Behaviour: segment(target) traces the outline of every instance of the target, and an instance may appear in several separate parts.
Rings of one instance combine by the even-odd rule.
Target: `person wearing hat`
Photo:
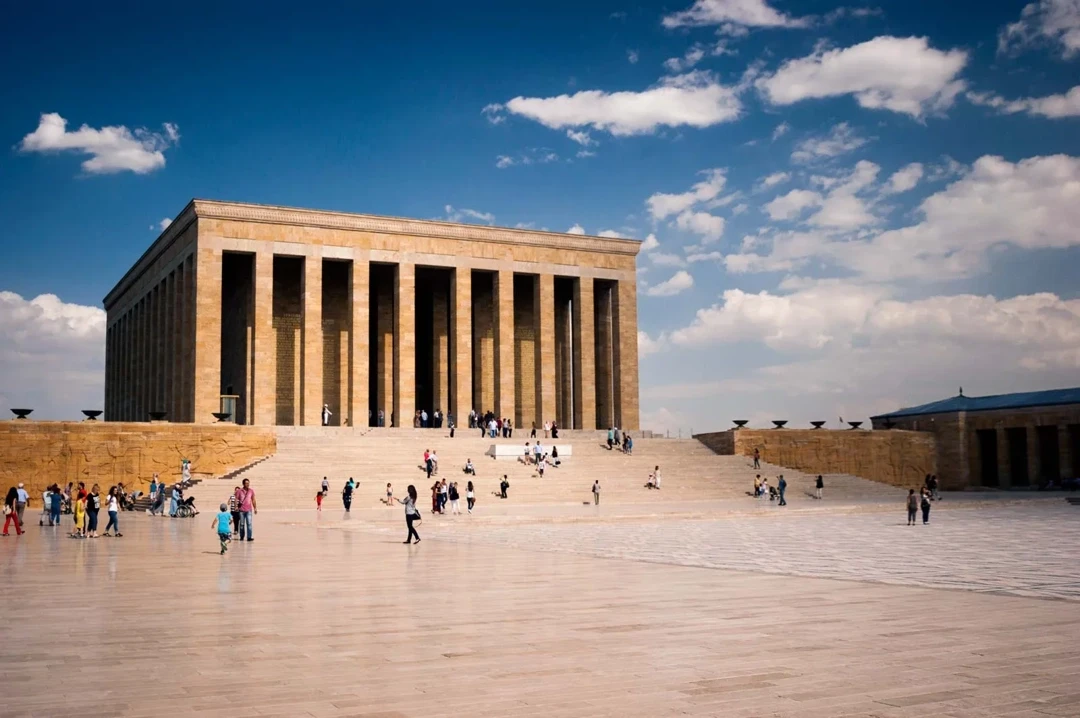
[[[20,482],[17,488],[17,496],[16,509],[20,526],[24,524],[24,512],[29,499],[28,493],[24,487],[24,483]]]

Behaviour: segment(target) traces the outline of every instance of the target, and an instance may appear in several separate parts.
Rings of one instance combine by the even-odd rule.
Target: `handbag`
[[[4,515],[7,516],[11,514],[12,513],[12,509],[10,505],[5,504],[4,509]]]

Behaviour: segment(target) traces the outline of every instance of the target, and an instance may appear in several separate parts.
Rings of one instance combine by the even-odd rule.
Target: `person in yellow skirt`
[[[86,494],[85,490],[80,490],[74,498],[72,510],[74,521],[74,527],[70,538],[86,538],[85,530],[86,514]]]

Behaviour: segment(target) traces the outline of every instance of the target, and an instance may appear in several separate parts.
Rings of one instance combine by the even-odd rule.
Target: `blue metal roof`
[[[871,419],[885,419],[919,415],[968,411],[966,412],[1006,409],[1011,409],[1080,403],[1080,387],[1074,388],[997,395],[981,397],[970,397],[961,395],[913,407],[901,409],[895,412],[871,417]]]

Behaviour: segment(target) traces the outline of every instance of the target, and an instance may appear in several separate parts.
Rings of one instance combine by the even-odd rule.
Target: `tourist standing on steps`
[[[787,483],[782,473],[778,478],[778,482],[779,506],[786,506],[785,491],[786,493]]]
[[[18,497],[18,492],[16,486],[11,486],[6,494],[4,506],[5,519],[2,536],[9,536],[9,524],[13,522],[15,525],[16,535],[21,535],[23,531],[18,515],[16,506]]]
[[[257,514],[257,505],[254,491],[250,486],[250,480],[245,478],[242,482],[242,486],[237,495],[238,503],[241,514],[241,520],[239,536],[240,540],[244,540],[246,535],[246,541],[253,541],[253,524],[252,519],[253,515]]]
[[[98,518],[101,505],[101,501],[98,484],[94,484],[87,498],[87,504],[86,508],[87,514],[87,536],[90,538],[97,538]]]
[[[106,509],[109,517],[105,531],[103,536],[110,536],[110,529],[114,530],[116,538],[123,536],[119,529],[118,521],[119,509],[119,505],[116,487],[111,487],[106,500]]]
[[[753,466],[752,468],[756,469],[760,469],[760,452],[758,448],[755,448],[753,454]]]
[[[454,514],[460,515],[459,501],[460,497],[456,482],[451,482],[449,489],[449,499],[451,507],[451,513]]]
[[[822,475],[818,475],[816,478],[815,489],[816,487],[816,498],[820,500],[823,499],[823,492],[824,484]]]
[[[531,433],[530,431],[530,436],[529,438],[535,439],[537,430],[535,422],[532,422]]]
[[[322,410],[322,426],[329,426],[330,417],[333,415],[328,406],[328,404],[324,404]]]
[[[397,502],[405,506],[405,514],[408,531],[407,540],[402,543],[411,544],[414,535],[417,543],[421,540],[419,535],[414,526],[414,523],[420,520],[420,515],[415,505],[417,494],[415,487],[412,485],[407,486],[407,494],[404,501],[398,499]]]
[[[467,505],[468,513],[472,513],[473,508],[475,504],[475,495],[473,482],[470,479],[467,483],[466,491]]]
[[[923,524],[925,525],[929,523],[929,518],[931,507],[930,498],[930,494],[928,490],[924,490],[921,497],[921,504]]]
[[[350,512],[351,508],[353,489],[353,484],[351,478],[346,482],[343,488],[342,495],[343,506],[346,513]]]
[[[906,504],[907,506],[907,525],[911,526],[915,525],[919,507],[919,498],[916,494],[914,489],[910,489]]]
[[[594,505],[599,505],[600,501],[600,494],[601,488],[598,480],[594,480],[594,484],[592,488],[592,493],[594,497]]]

